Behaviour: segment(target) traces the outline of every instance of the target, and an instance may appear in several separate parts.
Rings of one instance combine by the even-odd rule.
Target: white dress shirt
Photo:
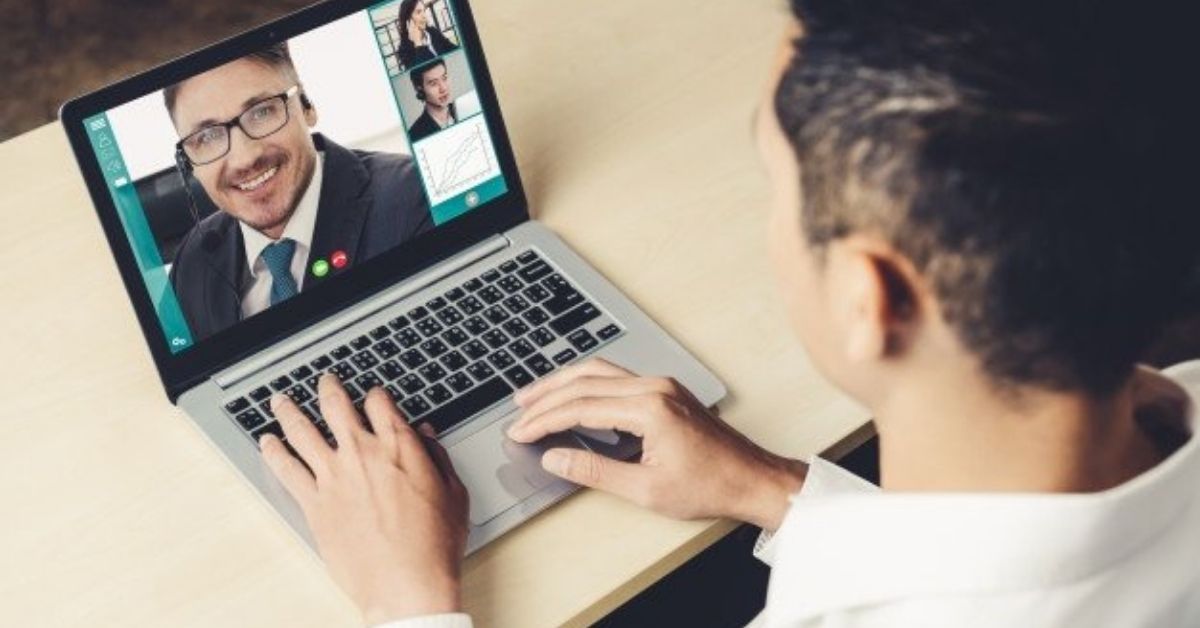
[[[888,493],[829,462],[814,457],[802,489],[791,498],[792,505],[775,536],[765,535],[754,553],[772,568],[765,609],[750,625],[754,628],[916,628],[1060,627],[1117,628],[1200,626],[1200,447],[1191,436],[1195,426],[1195,400],[1200,399],[1200,362],[1189,362],[1163,371],[1179,387],[1180,408],[1146,433],[1188,440],[1158,465],[1112,490],[1085,494]],[[469,616],[452,614],[390,622],[377,628],[471,628]]]
[[[323,153],[319,151],[313,173],[307,188],[301,198],[280,239],[292,239],[295,243],[295,249],[290,269],[298,291],[302,289],[306,273],[306,262],[312,246],[323,178]],[[272,240],[257,230],[239,221],[239,227],[242,233],[250,279],[248,284],[244,286],[241,301],[242,319],[246,319],[270,307],[270,294],[273,280],[261,255],[263,249],[279,240]]]

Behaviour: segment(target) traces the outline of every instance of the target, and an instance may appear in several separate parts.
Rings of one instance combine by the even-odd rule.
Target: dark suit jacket
[[[392,248],[433,227],[431,215],[414,162],[409,156],[348,150],[318,134],[313,137],[318,149],[324,151],[323,180],[310,255],[305,264],[306,276],[301,289],[307,291],[348,271],[356,265]],[[218,212],[202,220],[183,239],[171,271],[170,278],[194,338],[200,340],[239,322],[241,318],[241,295],[250,278],[243,240],[238,221],[225,212]],[[332,269],[324,278],[315,278],[310,271],[312,262],[320,257],[329,260],[332,253],[339,250],[348,253],[349,262],[343,269]]]
[[[408,131],[411,143],[415,143],[444,129],[442,129],[429,113],[426,108],[420,117],[418,117]],[[452,118],[457,119],[457,113],[455,105],[451,102],[450,109]]]
[[[402,68],[409,69],[457,49],[456,45],[447,38],[436,28],[428,27],[425,32],[434,50],[432,54],[427,46],[416,46],[407,40],[403,41],[397,50],[396,57]]]

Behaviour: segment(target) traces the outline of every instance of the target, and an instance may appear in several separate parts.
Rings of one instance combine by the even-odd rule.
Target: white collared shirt
[[[806,478],[779,530],[756,549],[756,555],[772,567],[766,606],[750,626],[754,628],[1025,628],[1052,627],[1119,628],[1200,626],[1200,444],[1191,439],[1152,469],[1111,490],[1086,494],[888,493],[829,462],[814,457]],[[1191,396],[1187,425],[1194,434],[1200,387],[1200,362],[1189,362],[1163,371]],[[469,616],[454,614],[395,621],[376,628],[471,628]]]
[[[312,246],[323,178],[323,152],[318,152],[313,174],[306,190],[302,196],[280,239],[291,239],[296,243],[290,270],[298,291],[302,289],[306,273],[306,261]],[[279,240],[272,240],[257,230],[239,221],[239,227],[242,233],[248,267],[250,271],[250,280],[243,290],[241,301],[242,318],[246,319],[270,307],[270,294],[273,280],[261,255],[263,249]]]
[[[765,608],[751,627],[949,627],[960,628],[1080,626],[1090,628],[1200,626],[1200,445],[1192,438],[1155,467],[1111,490],[1084,494],[1009,494],[885,493],[832,464],[816,459],[778,532],[756,553],[773,568]],[[1196,399],[1200,399],[1200,362],[1191,362],[1163,371],[1186,391],[1191,401],[1184,428],[1194,435]]]

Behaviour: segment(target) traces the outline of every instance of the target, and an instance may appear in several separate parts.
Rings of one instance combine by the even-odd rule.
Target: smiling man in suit
[[[318,122],[317,110],[305,93],[286,44],[279,44],[183,81],[164,90],[164,102],[180,138],[175,156],[181,170],[194,176],[220,211],[202,220],[185,236],[172,267],[171,280],[195,338],[203,339],[337,275],[432,228],[432,220],[415,165],[409,156],[349,150],[310,130]],[[319,260],[329,261],[316,272],[313,265]]]

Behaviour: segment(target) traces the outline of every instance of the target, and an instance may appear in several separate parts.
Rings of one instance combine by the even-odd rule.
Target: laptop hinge
[[[510,242],[504,235],[496,235],[452,258],[430,268],[376,295],[341,313],[312,326],[290,337],[283,342],[245,359],[213,376],[212,380],[223,389],[227,389],[263,370],[324,340],[461,270],[508,247]]]

